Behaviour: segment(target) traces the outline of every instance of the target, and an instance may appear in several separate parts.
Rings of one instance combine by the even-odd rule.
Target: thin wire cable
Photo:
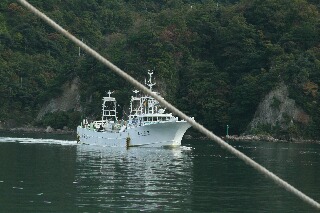
[[[43,13],[38,10],[26,1],[24,0],[16,0],[19,2],[33,13],[42,19],[56,30],[68,38],[81,48],[87,52],[123,78],[129,82],[135,87],[139,89],[144,93],[149,95],[156,99],[159,103],[181,118],[185,120],[192,125],[192,127],[196,129],[217,143],[223,148],[236,156],[247,164],[251,166],[258,171],[275,182],[277,184],[298,197],[303,200],[303,201],[320,210],[320,204],[316,201],[277,176],[247,156],[230,145],[198,123],[192,118],[191,118],[180,111],[161,97],[151,91],[132,77],[113,64],[98,53],[94,50],[88,46],[64,29],[52,20]]]

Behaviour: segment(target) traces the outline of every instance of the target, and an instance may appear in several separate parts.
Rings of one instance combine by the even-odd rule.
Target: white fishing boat
[[[87,119],[84,119],[80,126],[77,127],[78,142],[81,143],[106,146],[121,147],[144,146],[148,147],[177,146],[181,145],[181,141],[186,130],[192,126],[185,121],[179,119],[170,113],[166,113],[164,108],[162,108],[157,100],[150,96],[144,95],[138,95],[139,91],[134,90],[135,95],[131,97],[130,106],[130,114],[128,120],[118,120],[117,115],[117,106],[116,99],[111,96],[112,92],[108,91],[108,96],[103,98],[102,111],[102,119],[88,123]],[[149,76],[149,81],[145,83],[151,91],[158,94],[158,93],[151,90],[155,84],[152,81],[153,72],[148,72]]]

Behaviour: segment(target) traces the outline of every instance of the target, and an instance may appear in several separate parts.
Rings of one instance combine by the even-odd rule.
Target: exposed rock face
[[[268,125],[272,127],[278,125],[281,129],[286,129],[295,122],[306,124],[310,121],[310,117],[301,109],[296,105],[294,100],[289,98],[288,95],[289,95],[287,86],[282,83],[275,90],[271,91],[259,105],[254,117],[254,118],[249,125],[249,129],[254,129],[262,125]]]
[[[63,91],[62,95],[57,98],[53,99],[52,99],[43,106],[40,110],[38,114],[36,119],[39,120],[46,114],[51,112],[60,111],[67,111],[73,109],[77,111],[81,111],[82,110],[80,104],[80,97],[79,88],[80,82],[79,78],[75,78],[72,82],[63,85]]]
[[[45,131],[45,132],[50,133],[54,131],[54,129],[52,127],[48,126]]]

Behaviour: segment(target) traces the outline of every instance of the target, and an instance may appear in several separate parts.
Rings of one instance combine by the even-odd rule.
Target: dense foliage
[[[302,133],[307,137],[316,137],[320,132],[320,112],[318,87],[320,83],[320,27],[319,2],[312,0],[227,0],[223,1],[191,0],[71,0],[67,1],[55,0],[30,0],[29,2],[43,11],[50,17],[130,74],[143,82],[148,69],[155,69],[159,90],[168,100],[218,134],[223,134],[228,123],[230,134],[239,134],[245,130],[262,98],[279,83],[283,82],[289,86],[291,98],[312,117],[312,121],[306,126],[294,128],[295,134]],[[7,0],[1,0],[0,6],[0,120],[19,119],[19,123],[31,123],[43,103],[60,94],[62,84],[78,76],[81,80],[81,99],[85,115],[99,115],[102,97],[108,89],[115,90],[120,105],[126,108],[128,99],[133,88],[95,60],[88,56],[65,38],[56,32],[17,3]]]

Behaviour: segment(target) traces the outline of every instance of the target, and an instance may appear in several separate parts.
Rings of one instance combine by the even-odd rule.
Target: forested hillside
[[[224,134],[226,125],[229,124],[231,134],[239,134],[244,132],[253,117],[258,105],[265,95],[282,82],[289,87],[289,95],[311,118],[308,123],[295,123],[287,134],[302,135],[306,138],[320,138],[320,113],[318,88],[320,83],[320,4],[318,0],[224,0],[138,0],[67,0],[28,0],[34,5],[73,34],[95,49],[115,64],[142,82],[147,75],[147,69],[154,69],[157,82],[157,88],[165,98],[217,134]],[[46,125],[46,122],[35,122],[34,119],[42,105],[49,100],[60,95],[62,85],[78,76],[81,82],[81,98],[82,112],[63,112],[65,121],[72,117],[75,122],[66,124],[73,128],[79,118],[90,115],[100,117],[101,100],[108,90],[115,90],[114,94],[121,106],[126,108],[133,88],[94,59],[45,24],[15,1],[0,0],[0,121],[16,120],[20,124]],[[261,131],[280,132],[262,126]]]

